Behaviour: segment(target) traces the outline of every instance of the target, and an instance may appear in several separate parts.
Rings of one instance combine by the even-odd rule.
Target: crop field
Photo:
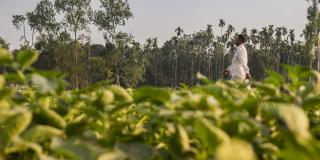
[[[193,0],[58,0],[0,0],[0,160],[320,160],[320,0],[270,0],[266,1],[248,0],[244,1],[234,0],[197,1]]]
[[[68,90],[64,75],[54,72],[36,70],[31,66],[38,56],[38,52],[31,50],[23,50],[14,56],[4,49],[0,49],[0,63],[10,72],[0,75],[0,160],[149,160],[192,160],[259,160],[317,160],[320,156],[320,80],[320,73],[301,67],[286,67],[290,84],[278,73],[269,71],[267,78],[261,82],[250,82],[250,84],[242,84],[231,81],[219,81],[213,82],[201,75],[197,75],[202,83],[192,88],[185,86],[175,90],[163,88],[145,87],[134,89],[127,89],[114,85],[110,85],[106,82],[100,82],[78,90]]]

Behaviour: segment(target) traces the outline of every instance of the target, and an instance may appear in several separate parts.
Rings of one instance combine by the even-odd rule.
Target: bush
[[[31,67],[38,54],[31,50],[19,52],[15,59],[6,50],[0,50],[0,60],[5,67],[10,67],[11,71],[0,76],[0,159],[13,160],[35,159],[110,160],[170,159],[225,160],[237,159],[254,160],[260,159],[265,160],[285,159],[290,160],[313,160],[320,157],[320,128],[319,124],[320,114],[320,73],[301,67],[286,67],[290,78],[290,83],[286,83],[282,76],[274,72],[269,72],[269,76],[262,82],[251,82],[251,87],[231,81],[222,81],[212,82],[203,76],[204,85],[176,90],[171,90],[148,87],[133,89],[126,89],[101,82],[80,90],[64,90],[67,84],[62,73],[38,71]],[[21,87],[10,87],[10,83]]]

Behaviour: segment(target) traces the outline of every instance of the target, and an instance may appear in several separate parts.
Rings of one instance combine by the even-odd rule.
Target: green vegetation
[[[280,74],[270,71],[268,77],[262,82],[252,82],[251,88],[244,84],[238,84],[232,81],[220,81],[212,82],[201,75],[198,76],[204,83],[193,88],[183,87],[177,90],[146,87],[135,89],[127,89],[114,85],[110,85],[106,82],[101,82],[79,90],[64,90],[67,84],[63,75],[55,72],[41,71],[31,67],[39,55],[35,50],[23,50],[13,56],[5,49],[0,49],[0,60],[10,72],[0,76],[0,159],[7,160],[30,160],[34,159],[49,160],[99,160],[182,159],[192,159],[205,160],[209,159],[226,160],[234,159],[241,160],[275,160],[279,159],[290,160],[314,160],[320,156],[319,136],[320,118],[320,73],[301,67],[290,67],[286,66],[291,84],[286,83],[284,78]]]
[[[320,55],[318,42],[319,30],[318,0],[309,1],[310,6],[307,12],[308,21],[302,35],[304,39],[297,37],[294,30],[279,26],[270,25],[259,29],[249,29],[245,28],[239,31],[222,19],[218,23],[213,25],[209,24],[200,31],[196,31],[191,34],[184,32],[182,27],[173,30],[173,36],[163,44],[159,44],[157,38],[149,38],[143,44],[136,41],[132,35],[119,31],[118,26],[125,25],[127,20],[133,16],[131,12],[129,2],[125,0],[100,0],[100,7],[96,10],[92,9],[90,0],[41,0],[34,9],[23,15],[13,15],[13,24],[21,33],[22,49],[30,48],[38,50],[40,55],[39,59],[33,67],[46,70],[52,70],[68,74],[67,79],[72,89],[83,88],[89,85],[103,80],[107,80],[123,87],[134,88],[145,85],[177,88],[181,84],[186,84],[193,87],[200,82],[195,76],[199,72],[213,80],[223,79],[222,71],[230,65],[235,49],[234,38],[239,32],[247,37],[247,46],[249,57],[249,66],[254,80],[262,80],[267,76],[266,69],[277,71],[288,80],[283,64],[292,65],[300,65],[320,70]],[[89,26],[98,28],[105,39],[105,45],[91,43]],[[0,40],[0,45],[8,48],[8,44]],[[33,33],[30,38],[25,33]]]
[[[156,38],[149,38],[144,45],[136,42],[133,36],[122,32],[117,32],[117,27],[125,24],[132,15],[129,4],[126,0],[100,0],[101,7],[97,10],[91,9],[91,0],[41,0],[34,10],[22,15],[14,15],[12,22],[16,29],[22,31],[21,41],[23,42],[20,49],[9,52],[9,44],[0,36],[0,160],[192,160],[317,160],[320,155],[320,70],[320,47],[318,40],[320,27],[319,22],[318,0],[311,0],[308,12],[308,22],[303,34],[305,41],[297,41],[293,30],[282,27],[269,26],[248,31],[245,27],[240,33],[248,38],[249,66],[256,81],[246,84],[222,80],[222,71],[230,63],[235,47],[232,41],[237,33],[232,25],[227,25],[223,19],[219,20],[219,34],[214,34],[213,25],[207,25],[206,29],[186,35],[182,28],[178,27],[174,36],[160,47]],[[105,45],[91,43],[88,28],[92,24],[104,32]],[[31,38],[26,36],[29,29],[32,34]],[[148,85],[153,87],[140,87]]]

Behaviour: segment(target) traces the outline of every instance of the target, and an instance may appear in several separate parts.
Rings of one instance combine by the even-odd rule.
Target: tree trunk
[[[116,85],[120,86],[120,80],[119,69],[117,67],[116,72]]]
[[[89,44],[89,48],[88,55],[89,53],[88,62],[88,75],[87,73],[88,77],[87,80],[88,78],[88,83],[91,83],[91,77],[90,79],[91,69],[91,59],[90,61],[91,57],[91,47],[89,43],[88,46]]]
[[[199,55],[198,58],[198,71],[196,72],[202,72],[200,71],[201,69],[201,55]],[[199,81],[198,80],[198,82],[199,82]]]
[[[318,42],[316,50],[317,54],[317,71],[320,71],[320,34],[318,33],[317,39],[318,37]]]
[[[34,35],[35,29],[33,29],[32,32],[32,42],[31,46],[33,47],[34,43]]]
[[[223,79],[222,72],[222,70],[226,69],[224,68],[225,54],[224,55],[225,51],[225,43],[224,43],[222,51],[222,66],[220,70],[219,71],[219,77],[220,75],[222,80]]]
[[[156,53],[152,53],[154,54],[154,76],[156,87],[158,87],[157,78],[157,64],[156,57]]]
[[[208,63],[207,70],[209,79],[211,79],[211,68],[210,70],[211,65],[211,61],[210,50],[208,53]]]
[[[78,71],[78,56],[76,48],[77,50],[77,31],[75,31],[74,34],[75,38],[74,43],[74,47],[75,61],[75,67],[74,65],[75,69],[75,88],[78,89],[79,87]]]
[[[172,83],[171,70],[171,60],[172,54],[170,51],[169,56],[169,70],[168,81],[170,86],[172,87]]]
[[[216,57],[217,63],[217,70],[216,75],[217,73],[217,79],[220,79],[220,75],[221,65],[222,61],[221,60],[221,55],[220,55]],[[220,54],[221,54],[221,53],[220,52]]]
[[[194,76],[194,56],[192,52],[191,63],[191,86],[195,85],[193,84]]]
[[[23,27],[24,37],[23,35],[24,39],[24,43],[27,44],[26,34],[25,23],[23,21]]]
[[[177,77],[178,79],[177,75],[178,61],[178,55],[176,55],[176,60],[175,73],[175,88],[177,88],[178,83],[177,85],[178,81]]]
[[[178,82],[177,78],[177,74],[178,60],[178,53],[177,55],[178,49],[176,49],[175,62],[175,69],[174,82],[174,88],[177,88],[177,80]]]

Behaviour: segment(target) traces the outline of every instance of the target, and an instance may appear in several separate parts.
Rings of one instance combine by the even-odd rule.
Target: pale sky
[[[129,0],[134,17],[129,21],[125,27],[121,27],[121,30],[132,34],[137,41],[144,43],[147,38],[154,37],[158,37],[160,42],[162,43],[174,35],[174,30],[177,26],[181,26],[186,33],[192,33],[206,28],[206,24],[213,24],[215,33],[220,33],[218,26],[219,19],[224,19],[227,24],[232,24],[239,32],[243,27],[252,28],[260,28],[267,25],[272,24],[276,26],[285,26],[291,29],[295,29],[298,37],[301,34],[306,22],[306,15],[308,3],[304,0]],[[11,22],[13,14],[22,14],[33,9],[39,0],[0,0],[0,36],[7,40],[11,45],[11,49],[16,48],[20,43],[21,32],[15,30]],[[91,36],[94,43],[99,43],[104,44],[103,34],[95,28],[91,28],[92,33]],[[97,7],[97,0],[92,0],[93,5]]]

